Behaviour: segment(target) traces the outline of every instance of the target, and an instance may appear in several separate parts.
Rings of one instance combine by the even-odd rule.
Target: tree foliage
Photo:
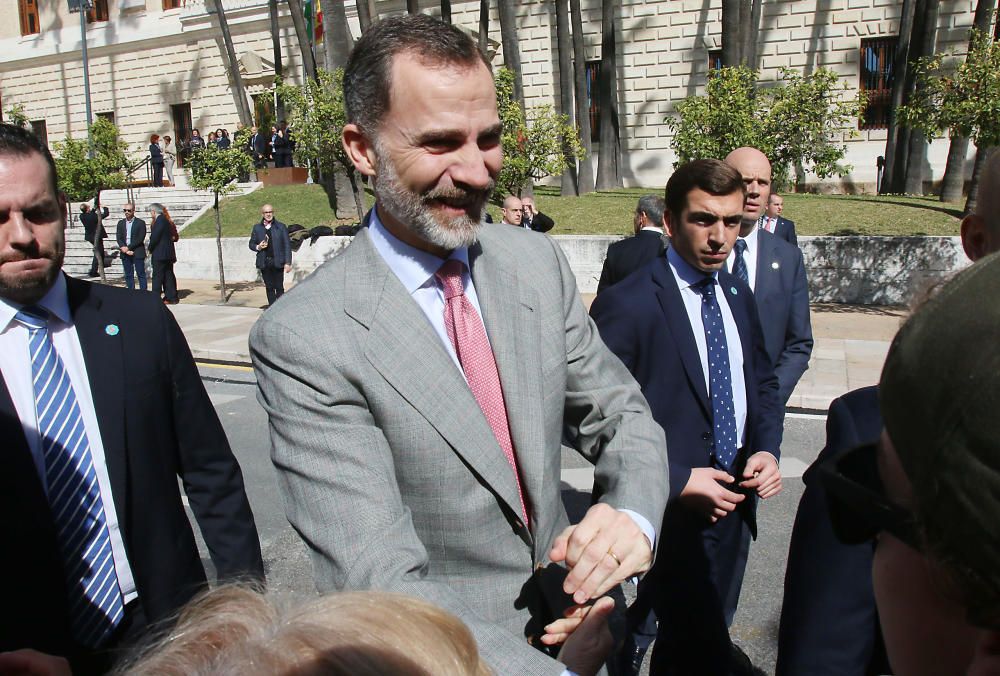
[[[898,114],[901,124],[920,130],[929,139],[942,136],[946,129],[953,136],[971,137],[979,148],[1000,145],[1000,45],[992,41],[988,34],[973,30],[970,50],[964,61],[957,65],[949,55],[939,54],[919,60],[915,65],[916,88],[907,105],[901,107]]]
[[[130,164],[127,143],[120,139],[117,127],[107,119],[99,118],[90,126],[90,137],[93,149],[92,157],[87,140],[79,140],[71,137],[53,144],[56,165],[59,176],[59,187],[71,201],[87,200],[98,194],[101,190],[121,188],[126,184],[126,173]]]
[[[582,160],[585,154],[576,129],[567,116],[558,114],[550,105],[534,107],[525,112],[514,95],[514,77],[510,70],[501,67],[495,75],[498,111],[502,127],[501,142],[504,160],[498,183],[501,190],[495,193],[497,199],[503,199],[503,193],[519,195],[523,187],[531,180],[536,180],[552,175],[558,175],[565,171],[567,156]]]
[[[776,181],[785,182],[792,167],[798,166],[822,178],[850,173],[852,167],[841,163],[846,153],[844,139],[856,135],[855,122],[864,107],[864,95],[846,96],[847,87],[832,70],[820,68],[810,75],[802,75],[791,69],[782,69],[780,82],[772,87],[759,87],[757,72],[744,66],[711,70],[705,95],[689,97],[677,105],[678,117],[667,117],[666,122],[673,132],[672,148],[677,156],[677,164],[700,158],[721,158],[740,146],[754,146],[770,157]]]
[[[7,123],[24,128],[28,128],[30,123],[29,119],[22,105],[18,104],[13,104],[4,111],[4,115]]]
[[[194,189],[211,191],[218,195],[225,195],[236,189],[235,182],[243,175],[250,173],[254,169],[252,160],[237,143],[225,149],[209,144],[206,148],[195,150],[187,164],[190,170],[190,184]]]

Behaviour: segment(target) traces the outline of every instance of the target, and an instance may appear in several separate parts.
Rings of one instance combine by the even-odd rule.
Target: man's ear
[[[664,210],[662,220],[662,224],[667,235],[672,238],[675,235],[672,231],[671,222],[671,218],[670,214],[668,210]]]
[[[347,155],[360,173],[366,176],[375,176],[376,156],[373,145],[356,124],[346,124],[342,132],[342,144]]]
[[[962,244],[967,256],[974,262],[990,253],[991,249],[990,234],[984,218],[978,214],[970,214],[962,220],[960,229]]]

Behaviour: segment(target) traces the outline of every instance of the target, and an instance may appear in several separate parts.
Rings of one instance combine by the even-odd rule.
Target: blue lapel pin
[[[114,336],[118,335],[119,331],[119,327],[115,324],[109,324],[105,326],[105,333],[109,336]]]
[[[738,292],[736,287],[734,285],[730,290],[732,295],[738,295]]]

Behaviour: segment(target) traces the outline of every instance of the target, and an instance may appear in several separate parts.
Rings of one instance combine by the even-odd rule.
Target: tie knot
[[[445,299],[447,300],[464,294],[463,274],[464,266],[461,261],[454,259],[449,259],[443,263],[435,275],[441,284],[444,291]]]
[[[714,298],[715,292],[714,285],[716,280],[712,277],[706,277],[706,278],[692,286],[698,292],[703,295],[703,298],[708,299]]]
[[[30,330],[39,330],[47,328],[49,317],[49,312],[39,306],[26,306],[16,313],[15,319]]]
[[[744,238],[738,238],[734,246],[737,254],[742,256],[747,248],[747,244]]]

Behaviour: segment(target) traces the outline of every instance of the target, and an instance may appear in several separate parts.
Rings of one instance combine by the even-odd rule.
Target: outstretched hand
[[[609,597],[604,597],[597,600],[592,606],[573,609],[570,614],[579,616],[574,628],[565,640],[557,659],[566,665],[567,669],[580,676],[589,676],[598,672],[604,664],[614,645],[613,638],[608,627],[608,618],[614,608],[614,601]],[[551,644],[559,641],[547,641],[544,636],[542,641]]]

